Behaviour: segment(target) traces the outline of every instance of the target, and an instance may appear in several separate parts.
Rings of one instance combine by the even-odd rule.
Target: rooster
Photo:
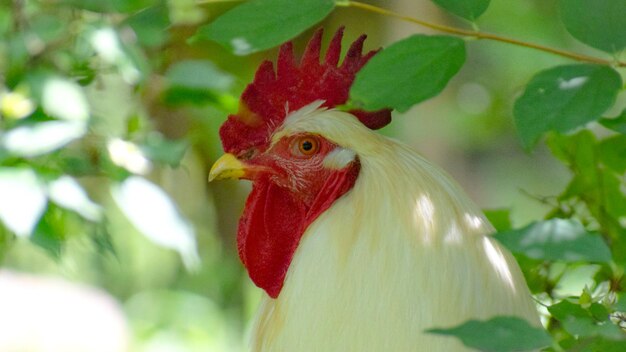
[[[454,338],[425,333],[428,328],[452,327],[471,319],[485,319],[498,315],[519,316],[533,325],[539,326],[537,311],[520,270],[512,255],[488,235],[495,231],[482,213],[446,173],[403,144],[373,132],[391,121],[391,110],[368,112],[359,110],[341,111],[335,108],[346,103],[355,74],[376,52],[362,53],[365,34],[354,41],[339,66],[343,31],[341,27],[332,38],[324,58],[320,61],[322,30],[318,30],[309,42],[299,62],[295,59],[291,42],[281,45],[275,69],[272,62],[264,61],[242,95],[238,112],[230,116],[219,130],[225,153],[211,168],[209,180],[244,179],[252,181],[252,188],[239,223],[237,238],[239,255],[253,282],[265,292],[252,332],[252,350],[256,352],[359,351],[470,351]]]

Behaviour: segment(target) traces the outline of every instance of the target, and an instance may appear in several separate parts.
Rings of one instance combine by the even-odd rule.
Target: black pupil
[[[307,151],[311,151],[313,148],[313,143],[310,141],[304,141],[302,144],[302,150]]]

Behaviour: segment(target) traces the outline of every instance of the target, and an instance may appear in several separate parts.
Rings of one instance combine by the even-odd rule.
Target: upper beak
[[[246,175],[246,165],[235,157],[234,154],[226,153],[215,162],[210,171],[208,180],[210,182],[214,180],[231,179],[240,179]]]

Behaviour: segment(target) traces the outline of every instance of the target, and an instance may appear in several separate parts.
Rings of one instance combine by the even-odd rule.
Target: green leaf
[[[626,109],[624,109],[618,117],[612,118],[603,118],[598,121],[605,127],[622,134],[626,134]]]
[[[4,261],[4,258],[7,252],[11,246],[14,240],[14,236],[7,231],[2,225],[2,223],[0,223],[0,261]]]
[[[218,68],[211,62],[207,60],[187,60],[178,62],[168,69],[165,75],[167,81],[170,86],[192,89],[203,90],[214,90],[222,92],[230,89],[234,80],[232,76],[224,72]]]
[[[110,254],[117,258],[117,253],[115,245],[113,241],[111,233],[108,230],[107,225],[103,222],[95,224],[95,228],[94,228],[90,237],[96,251],[101,255]]]
[[[561,0],[560,8],[561,18],[565,26],[569,33],[582,42],[600,50],[611,53],[619,52],[626,47],[626,0]]]
[[[517,317],[496,317],[486,321],[481,321],[471,320],[453,328],[445,329],[433,329],[427,330],[427,332],[436,334],[452,336],[459,338],[464,345],[483,351],[503,352],[524,351],[535,349],[550,345],[552,341],[549,335],[543,329],[531,326],[527,321]]]
[[[135,33],[138,41],[141,45],[148,47],[157,47],[163,44],[169,39],[170,35],[167,29],[171,25],[166,5],[160,5],[151,7],[137,13],[127,18],[124,23],[130,26]]]
[[[213,104],[227,111],[234,107],[235,111],[239,101],[229,93],[234,81],[233,77],[217,68],[212,62],[204,60],[185,60],[174,65],[166,72],[166,80],[168,84],[168,88],[165,93],[164,100],[171,105],[175,105],[189,103],[197,105]]]
[[[591,131],[583,129],[576,133],[571,135],[552,134],[547,140],[547,145],[554,156],[569,166],[586,165],[595,165],[596,163],[595,157],[596,151],[596,139],[594,135]]]
[[[78,9],[86,10],[99,13],[107,13],[116,12],[115,3],[114,1],[106,0],[62,0],[60,3],[64,5],[68,5]]]
[[[141,149],[150,160],[164,163],[172,167],[178,167],[190,144],[185,140],[167,140],[157,134],[149,135],[144,145],[141,146]]]
[[[618,176],[610,172],[603,172],[601,181],[603,206],[606,212],[617,221],[621,218],[626,216],[626,197],[621,189],[622,182]]]
[[[36,17],[30,25],[37,36],[39,38],[45,42],[48,43],[58,39],[67,33],[67,29],[65,27],[66,24],[58,18],[54,16],[46,14],[41,14],[40,16]]]
[[[590,315],[580,305],[573,303],[566,299],[565,299],[560,302],[549,307],[548,306],[548,310],[553,317],[561,321],[565,320],[569,317],[587,317]]]
[[[568,132],[587,123],[599,119],[602,113],[612,106],[621,87],[622,83],[620,75],[610,67],[597,65],[580,64],[574,65],[560,66],[543,71],[533,77],[522,96],[515,102],[514,111],[515,122],[524,147],[528,150],[534,146],[541,135],[548,131]]]
[[[579,305],[566,299],[549,307],[548,310],[553,317],[560,321],[565,330],[571,334],[579,337],[602,336],[611,339],[624,339],[626,336],[618,327],[609,320],[609,313],[603,305],[596,303],[591,303],[589,309],[585,309]]]
[[[489,221],[494,227],[499,232],[510,230],[512,227],[510,217],[510,209],[493,209],[489,210],[484,210],[485,215]]]
[[[571,334],[577,336],[601,336],[606,338],[618,340],[626,338],[626,334],[623,333],[618,326],[609,321],[597,322],[590,317],[572,317],[570,316],[561,322],[564,328]]]
[[[625,312],[626,314],[626,293],[623,292],[619,294],[618,299],[614,307],[614,308],[616,311]]]
[[[156,2],[156,0],[61,0],[61,4],[69,5],[76,8],[101,13],[131,13],[147,7]]]
[[[292,0],[253,0],[245,2],[229,11],[210,24],[200,28],[196,37],[216,41],[237,55],[245,55],[274,47],[298,35],[323,19],[334,9],[335,1],[331,0],[300,0],[295,6]]]
[[[609,262],[611,258],[611,252],[600,236],[587,232],[581,224],[574,220],[552,219],[546,221],[533,223],[521,229],[497,233],[493,236],[510,250],[515,253],[519,253],[535,259],[572,262],[582,261],[599,262]]]
[[[597,303],[593,302],[595,303],[592,303],[589,309],[588,309],[594,319],[598,321],[608,320],[610,316],[610,313],[608,309],[603,304]]]
[[[599,159],[609,168],[619,173],[622,173],[626,171],[626,135],[618,135],[601,141],[599,145]]]
[[[570,182],[566,190],[558,199],[569,199],[573,197],[578,197],[599,202],[601,191],[599,186],[601,177],[599,170],[596,166],[598,162],[597,157],[598,151],[596,138],[591,131],[584,129],[573,135],[565,135],[553,134],[547,141],[548,145],[555,157],[559,158],[571,169],[574,176]]]
[[[599,336],[594,338],[582,338],[578,340],[576,344],[570,347],[567,351],[584,352],[621,352],[626,351],[626,341],[618,341],[608,340]]]
[[[432,1],[446,10],[456,15],[471,21],[474,21],[485,12],[489,5],[491,0],[432,0]]]
[[[42,248],[55,258],[60,258],[62,252],[63,242],[63,238],[57,230],[58,226],[54,226],[51,222],[44,218],[43,220],[39,222],[37,226],[34,230],[30,239],[34,244]],[[51,217],[47,216],[45,217],[49,218]]]
[[[365,65],[357,75],[350,91],[350,104],[362,109],[371,111],[386,108],[393,108],[403,112],[408,110],[411,106],[437,95],[442,91],[450,79],[457,73],[464,63],[466,54],[464,41],[458,38],[447,36],[437,36],[415,35],[393,44],[376,55]]]

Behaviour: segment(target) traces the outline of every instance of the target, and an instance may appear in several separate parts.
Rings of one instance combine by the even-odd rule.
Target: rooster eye
[[[298,140],[298,149],[301,154],[308,156],[315,154],[319,149],[319,142],[316,138],[308,136],[307,137],[303,137]]]

